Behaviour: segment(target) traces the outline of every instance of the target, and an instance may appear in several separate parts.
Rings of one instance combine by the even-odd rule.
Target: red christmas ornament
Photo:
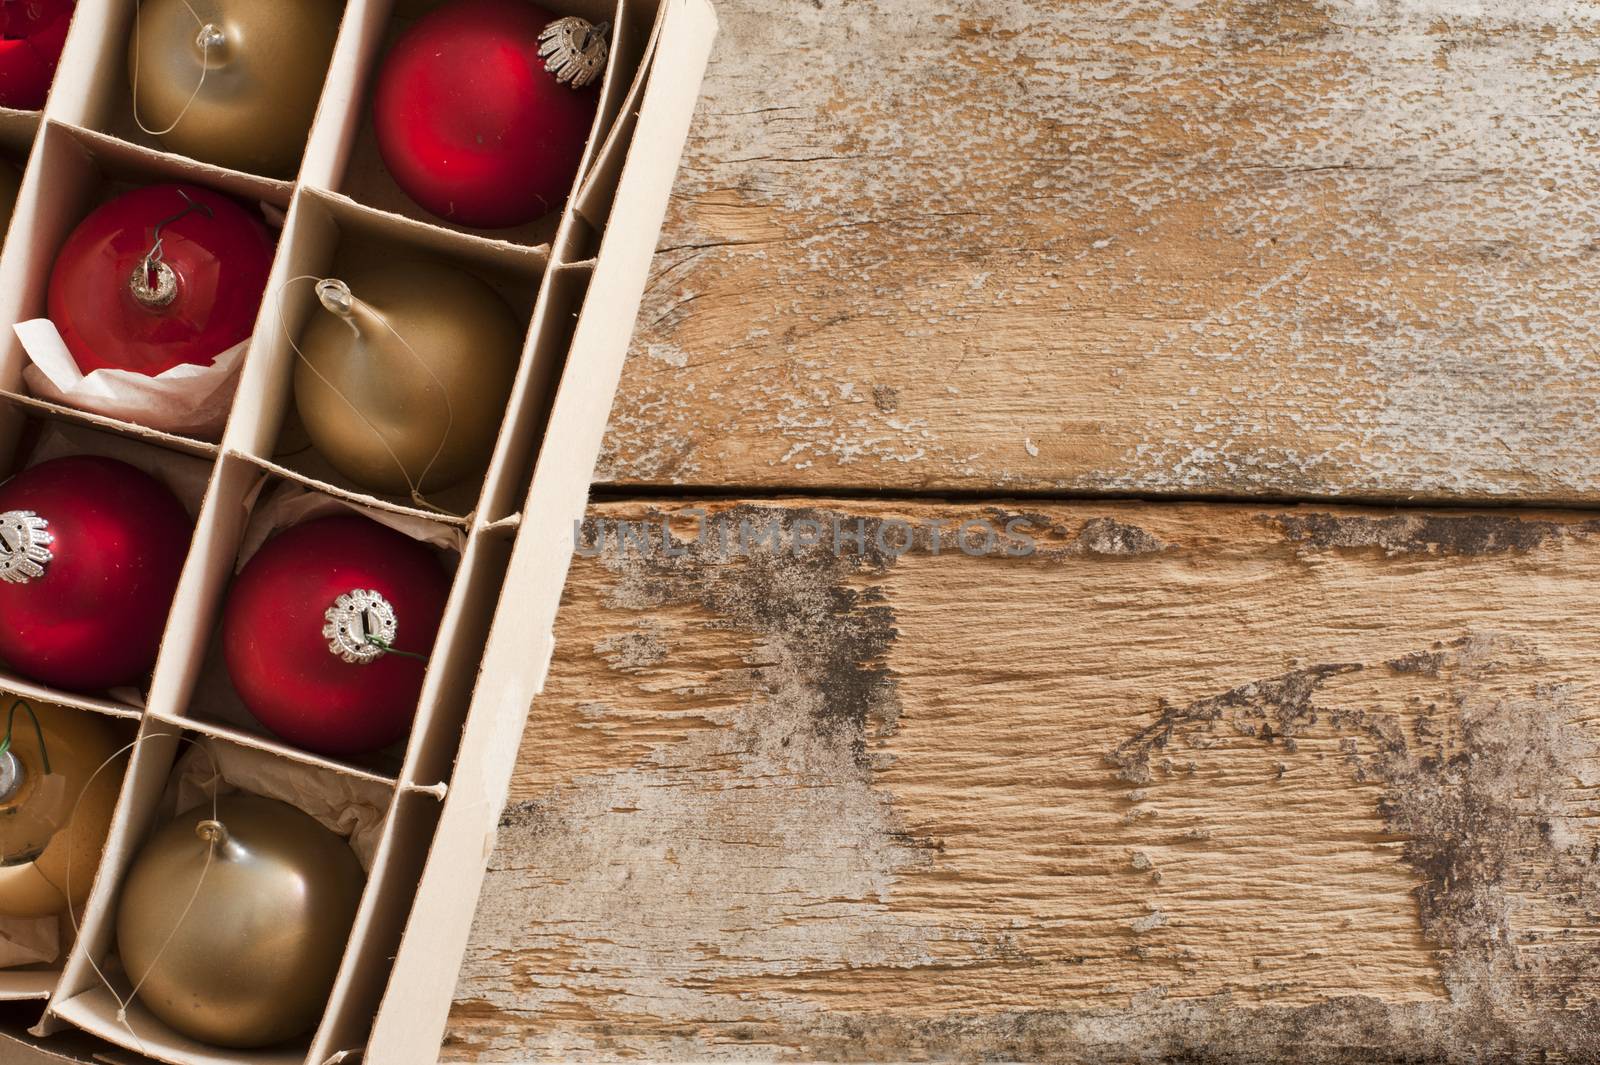
[[[191,185],[156,185],[127,192],[96,209],[70,235],[57,258],[48,285],[48,312],[83,374],[108,367],[154,376],[181,364],[211,365],[216,356],[249,337],[265,288],[274,249],[273,237],[259,220],[228,197]]]
[[[76,456],[43,462],[0,484],[0,656],[23,676],[67,690],[90,691],[136,682],[152,668],[192,533],[191,516],[167,487],[138,468],[107,457]]]
[[[409,730],[424,679],[425,657],[432,649],[449,591],[450,579],[427,546],[372,520],[353,515],[318,519],[291,527],[268,541],[239,573],[225,608],[222,637],[226,665],[241,700],[266,728],[303,749],[328,755],[352,755],[374,751],[403,738]]]
[[[42,108],[46,100],[65,41],[75,6],[75,0],[3,0],[0,4],[0,106],[24,110],[36,110]]]
[[[400,188],[425,209],[452,222],[471,227],[506,228],[529,222],[559,208],[570,190],[598,104],[597,78],[605,66],[605,29],[575,18],[559,18],[523,0],[458,0],[423,17],[393,46],[380,72],[374,96],[374,121],[379,151]]]

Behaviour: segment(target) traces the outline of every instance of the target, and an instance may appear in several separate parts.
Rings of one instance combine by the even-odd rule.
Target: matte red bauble
[[[128,370],[154,376],[181,364],[211,365],[217,356],[249,337],[264,293],[274,249],[273,238],[262,222],[230,198],[200,187],[160,184],[127,192],[96,209],[69,236],[55,262],[48,286],[48,313],[84,375],[100,369]]]
[[[301,748],[322,754],[351,755],[374,751],[402,739],[409,730],[424,679],[425,657],[433,647],[449,591],[449,579],[435,555],[423,544],[367,518],[353,515],[323,518],[296,525],[272,538],[250,559],[236,579],[224,612],[222,642],[227,668],[242,702],[268,729]]]
[[[36,110],[42,108],[46,100],[65,41],[75,6],[75,0],[11,0],[0,4],[0,106],[24,110]]]
[[[523,0],[458,0],[423,17],[393,46],[380,72],[374,98],[374,123],[380,154],[400,188],[425,209],[452,222],[471,227],[502,228],[525,224],[559,208],[570,190],[596,110],[599,86],[589,82],[604,65],[604,32],[578,19],[560,19]]]
[[[0,658],[26,677],[67,690],[90,691],[137,682],[152,667],[192,533],[192,521],[181,503],[161,482],[131,465],[104,457],[76,456],[43,462],[0,484]]]

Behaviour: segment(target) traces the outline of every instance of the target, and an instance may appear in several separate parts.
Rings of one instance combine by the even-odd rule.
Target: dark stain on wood
[[[1235,1012],[1203,1002],[1140,1010],[1133,1027],[1164,1026],[1169,1051],[1196,1062],[1270,1060],[1295,1045],[1294,1059],[1307,1062],[1600,1061],[1600,1013],[1593,980],[1593,935],[1600,922],[1600,856],[1565,795],[1597,752],[1565,685],[1557,681],[1529,683],[1539,664],[1536,650],[1523,640],[1476,635],[1376,664],[1375,668],[1436,682],[1446,701],[1419,707],[1414,721],[1356,706],[1327,705],[1316,698],[1334,677],[1366,669],[1362,664],[1327,663],[1294,670],[1181,706],[1161,705],[1157,719],[1106,755],[1117,775],[1144,788],[1193,769],[1207,748],[1230,735],[1261,741],[1266,757],[1292,761],[1298,736],[1319,725],[1332,729],[1355,779],[1383,783],[1379,812],[1422,882],[1416,893],[1423,934],[1437,946],[1449,1001],[1442,1004],[1397,1004],[1358,998],[1309,1007]],[[1541,542],[1556,532],[1510,519],[1442,538],[1464,550],[1503,551]],[[1261,1021],[1249,1034],[1218,1032],[1246,1015]],[[1047,1022],[1078,1031],[1093,1023],[1088,1016]],[[1503,688],[1500,679],[1515,673],[1523,682]],[[1518,923],[1518,915],[1531,908],[1540,916]],[[1442,535],[1436,527],[1427,543],[1437,548]],[[1124,1050],[1112,1060],[1144,1060]]]
[[[1383,517],[1312,512],[1277,514],[1263,519],[1281,530],[1285,538],[1307,550],[1346,549],[1377,549],[1389,555],[1415,555],[1475,557],[1530,552],[1568,535],[1588,535],[1600,530],[1600,521],[1563,522],[1490,514],[1396,514]]]
[[[1140,527],[1108,517],[1100,517],[1087,520],[1073,541],[1080,554],[1103,556],[1134,556],[1161,552],[1169,546],[1152,534]]]
[[[1110,516],[1092,517],[1076,525],[1059,523],[1049,515],[1036,511],[1016,511],[1001,507],[989,507],[984,510],[984,517],[1003,534],[1009,530],[1025,535],[1034,541],[1032,553],[1047,559],[1135,557],[1172,550],[1176,547],[1138,525]],[[1019,539],[1014,537],[1007,543],[1014,548]]]
[[[606,550],[604,562],[620,579],[617,596],[637,608],[696,601],[723,625],[759,634],[771,642],[777,660],[765,670],[776,688],[785,676],[812,678],[809,716],[818,732],[842,736],[860,753],[869,730],[890,730],[898,716],[898,696],[884,659],[895,636],[893,612],[876,589],[850,586],[857,575],[883,572],[895,556],[883,549],[879,522],[812,508],[776,508],[741,505],[707,516],[696,532],[661,543],[657,531],[646,551]],[[584,526],[583,537],[590,545],[605,535],[592,517]],[[644,526],[658,530],[670,514],[656,511],[644,516]],[[837,540],[835,522],[842,523],[844,542]]]

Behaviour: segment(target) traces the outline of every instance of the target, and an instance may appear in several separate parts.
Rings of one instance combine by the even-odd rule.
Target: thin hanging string
[[[193,892],[143,978],[134,985],[126,998],[120,995],[90,951],[85,951],[85,956],[97,977],[118,1004],[116,1018],[139,1045],[140,1052],[150,1057],[140,1037],[127,1018],[127,1012],[138,992],[172,942],[196,903],[215,856],[216,839],[207,839],[207,854]],[[65,829],[68,843],[63,885],[51,884],[66,898],[68,915],[75,939],[81,939],[81,925],[73,907],[70,887],[72,879],[72,856],[71,837],[79,807],[95,779],[119,758],[137,748],[140,744],[158,738],[153,736],[138,737],[108,757],[89,776],[74,803]],[[177,742],[190,744],[204,753],[211,765],[212,777],[203,785],[211,790],[212,821],[219,820],[217,784],[222,780],[219,765],[207,738],[196,738],[180,735]]]
[[[16,699],[10,709],[4,736],[0,740],[0,756],[10,751],[12,742],[15,717],[19,708],[26,710],[33,724],[39,747],[43,771],[47,776],[52,772],[46,743],[40,722],[34,709],[24,700]]]
[[[192,213],[202,213],[208,218],[214,218],[214,213],[209,206],[195,201],[181,188],[177,188],[178,195],[185,201],[186,206],[175,214],[157,223],[153,230],[153,244],[141,262],[140,267],[145,273],[146,279],[157,264],[163,261],[164,236],[162,232],[165,228]]]
[[[366,643],[377,648],[385,655],[393,655],[426,663],[430,660],[428,655],[412,652],[397,649],[382,638],[369,632],[366,636]]]
[[[297,358],[336,395],[340,398],[373,434],[400,470],[407,483],[411,500],[420,507],[447,516],[460,517],[453,512],[433,503],[421,493],[420,486],[440,457],[454,425],[453,409],[448,392],[438,375],[383,315],[351,293],[352,301],[364,308],[398,339],[407,351],[435,382],[445,406],[446,427],[433,454],[416,479],[412,478],[409,471],[385,436],[367,416],[305,356],[288,328],[284,315],[284,297],[289,286],[300,281],[319,283],[327,279],[314,275],[298,275],[283,282],[277,293],[277,314],[281,330]]]
[[[159,131],[145,125],[139,112],[138,95],[141,39],[139,19],[141,12],[141,0],[135,0],[133,35],[132,112],[136,123],[143,132],[155,137],[161,137],[173,131],[187,114],[203,88],[209,69],[209,52],[213,42],[213,34],[205,32],[211,25],[202,19],[188,0],[182,0],[184,6],[194,18],[199,31],[197,41],[201,48],[201,74],[195,88],[179,113],[169,126]]]

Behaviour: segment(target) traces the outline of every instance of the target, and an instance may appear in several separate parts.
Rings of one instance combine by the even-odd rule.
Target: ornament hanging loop
[[[195,827],[196,836],[204,842],[218,846],[226,845],[230,837],[225,825],[217,820],[208,819],[198,822]]]
[[[220,51],[227,42],[227,38],[222,29],[213,23],[206,23],[201,28],[196,38],[195,44],[201,51],[203,61],[208,57],[210,52],[214,50]]]
[[[215,218],[210,206],[195,202],[183,189],[178,189],[178,194],[185,202],[185,207],[177,213],[159,222],[154,228],[152,246],[131,274],[128,282],[130,293],[140,305],[153,310],[164,308],[174,301],[178,293],[179,283],[177,274],[164,260],[164,246],[163,229],[192,213],[202,213],[208,218]]]
[[[24,710],[32,721],[39,749],[41,764],[44,773],[48,776],[52,770],[45,735],[37,714],[29,703],[18,698],[11,707],[4,735],[0,740],[0,757],[8,758],[15,764],[16,759],[12,749],[12,743],[16,714],[19,709]],[[16,771],[20,774],[22,766],[16,765]]]
[[[4,735],[0,740],[0,802],[8,802],[20,791],[26,779],[26,768],[11,748],[17,710],[24,710],[32,721],[37,741],[42,772],[48,777],[52,771],[45,735],[37,714],[28,702],[18,699],[11,706]]]
[[[539,35],[539,52],[549,73],[558,81],[576,89],[585,87],[600,77],[605,68],[609,51],[608,38],[612,24],[605,22],[596,25],[576,16],[569,16],[552,21]]]
[[[143,132],[159,138],[173,132],[186,116],[203,89],[210,66],[212,49],[222,48],[227,42],[226,36],[216,24],[203,21],[188,0],[182,0],[199,28],[194,44],[200,51],[200,76],[192,92],[170,125],[158,131],[146,125],[140,115],[138,93],[141,54],[140,13],[139,0],[135,0],[135,10],[133,31],[132,80],[133,85],[132,110],[135,123]]]
[[[315,291],[321,305],[330,312],[346,319],[353,317],[355,303],[353,295],[347,284],[341,280],[330,278],[317,280]]]

